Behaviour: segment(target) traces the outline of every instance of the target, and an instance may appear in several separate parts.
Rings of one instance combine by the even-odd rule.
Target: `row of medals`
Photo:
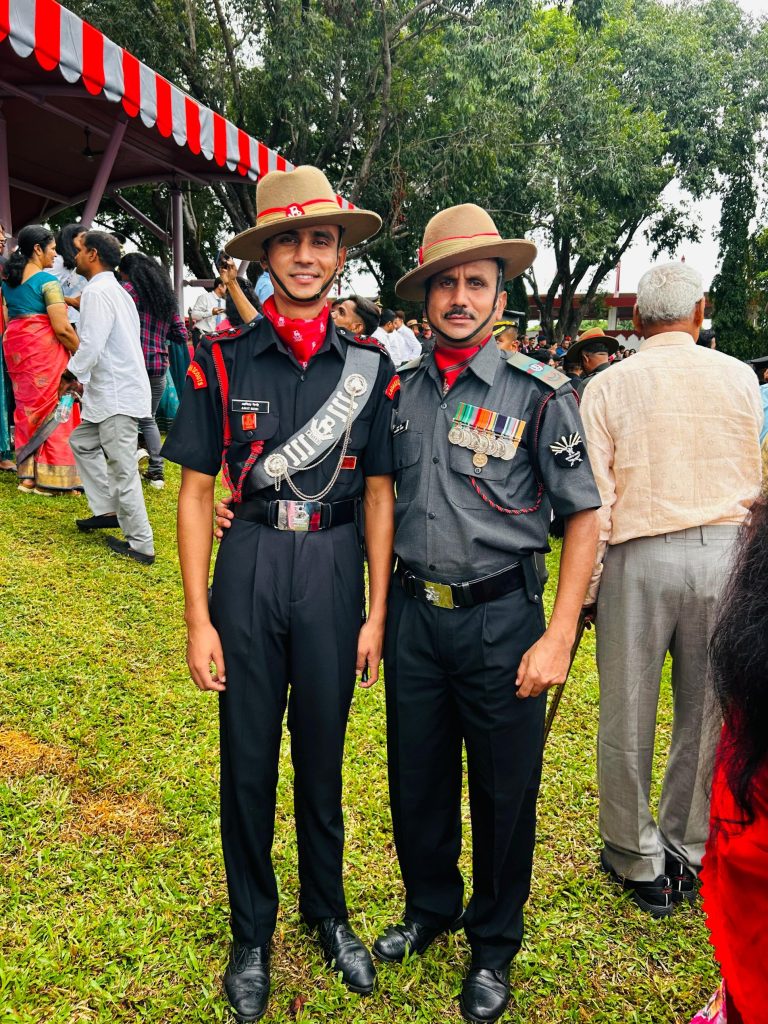
[[[449,442],[460,447],[465,447],[474,452],[472,461],[475,466],[482,468],[488,463],[489,457],[495,457],[507,461],[511,460],[515,454],[517,446],[512,440],[498,435],[491,431],[486,431],[460,424],[454,423],[448,435]]]

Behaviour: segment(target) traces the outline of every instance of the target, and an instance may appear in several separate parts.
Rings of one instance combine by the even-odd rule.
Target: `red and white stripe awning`
[[[199,103],[92,26],[53,0],[0,0],[0,43],[7,38],[18,57],[27,58],[33,54],[42,68],[53,73],[57,68],[69,84],[81,81],[89,93],[120,104],[130,117],[139,118],[147,128],[155,128],[165,138],[173,137],[176,143],[224,168],[253,180],[271,170],[292,170],[294,165],[217,113]],[[351,208],[352,204],[341,198],[342,208]]]

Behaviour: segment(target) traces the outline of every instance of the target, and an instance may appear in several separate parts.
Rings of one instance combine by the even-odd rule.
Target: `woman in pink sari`
[[[80,339],[69,321],[61,285],[49,270],[56,254],[53,234],[42,226],[32,225],[20,230],[17,249],[8,262],[3,293],[8,312],[8,322],[3,341],[4,356],[15,399],[14,425],[19,491],[47,495],[71,491],[81,487],[69,441],[70,434],[80,421],[77,406],[67,422],[58,422],[54,414],[58,403],[58,385],[71,353],[77,350]]]

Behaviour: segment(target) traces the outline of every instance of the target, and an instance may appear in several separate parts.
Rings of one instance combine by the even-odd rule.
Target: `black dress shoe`
[[[629,894],[638,907],[656,918],[669,916],[674,910],[672,898],[672,889],[669,877],[661,875],[652,881],[636,881],[619,875],[608,862],[605,856],[605,851],[601,851],[600,858],[600,866],[623,890]]]
[[[509,968],[503,970],[472,967],[463,984],[460,1002],[462,1017],[473,1024],[494,1024],[506,1009],[510,997]]]
[[[670,896],[673,904],[685,902],[693,903],[697,900],[698,890],[696,878],[692,871],[681,860],[667,856],[665,863],[665,871],[670,880],[671,890]]]
[[[224,976],[224,988],[238,1024],[250,1024],[260,1019],[266,1011],[270,988],[269,964],[270,954],[269,944],[253,948],[233,941],[228,965]]]
[[[462,920],[461,916],[450,924],[437,927],[430,927],[408,919],[398,924],[389,927],[375,939],[372,949],[374,955],[380,960],[391,963],[400,962],[409,954],[421,955],[442,932],[459,930]]]
[[[113,514],[105,514],[103,515],[95,515],[88,518],[74,520],[79,531],[88,532],[99,529],[115,529],[119,528],[117,516]]]
[[[112,536],[106,536],[106,542],[110,549],[115,553],[122,556],[128,557],[142,564],[151,565],[155,562],[155,555],[143,553],[132,548],[127,541],[121,540]]]
[[[351,929],[347,920],[340,918],[328,918],[317,922],[316,927],[319,939],[327,964],[333,967],[335,971],[341,973],[344,984],[353,992],[360,994],[370,994],[374,988],[375,978],[375,970],[368,950]]]

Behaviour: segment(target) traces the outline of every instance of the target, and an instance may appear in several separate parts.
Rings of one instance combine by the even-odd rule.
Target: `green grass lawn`
[[[157,565],[147,569],[109,554],[102,536],[78,534],[73,519],[87,514],[85,500],[18,495],[11,475],[0,478],[0,687],[0,1021],[54,1024],[81,1022],[210,1022],[228,1019],[219,985],[228,942],[227,905],[217,819],[217,735],[215,697],[195,690],[185,669],[182,600],[174,543],[174,519],[178,472],[169,466],[167,489],[145,492],[158,550]],[[653,922],[618,893],[597,869],[598,834],[595,753],[598,696],[593,635],[586,635],[548,745],[540,807],[538,844],[525,944],[513,967],[513,1000],[504,1021],[539,1023],[657,1024],[688,1021],[715,986],[717,975],[700,910],[682,907],[667,921]],[[275,850],[282,903],[276,938],[269,1020],[385,1024],[460,1020],[456,999],[469,952],[462,934],[440,940],[420,959],[403,966],[379,966],[377,993],[366,999],[350,995],[327,971],[297,916],[296,848],[293,836],[291,766],[284,744]],[[356,694],[351,715],[345,767],[346,887],[354,925],[368,942],[401,912],[403,897],[391,835],[386,786],[384,692],[380,685]],[[666,683],[658,755],[666,749],[670,714]],[[463,870],[471,882],[467,842]]]

